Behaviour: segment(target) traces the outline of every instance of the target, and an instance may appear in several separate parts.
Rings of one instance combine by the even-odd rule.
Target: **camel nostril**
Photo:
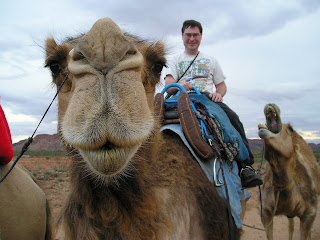
[[[76,61],[81,60],[85,58],[83,54],[81,52],[77,52],[74,56],[73,60]]]
[[[78,51],[74,51],[73,57],[72,55],[74,61],[78,61],[84,59],[85,57],[82,53]]]
[[[78,61],[84,59],[85,59],[85,57],[82,52],[79,51],[73,48],[69,53],[69,54],[71,57],[73,61]]]

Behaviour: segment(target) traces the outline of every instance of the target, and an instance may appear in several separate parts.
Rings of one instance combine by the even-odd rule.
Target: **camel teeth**
[[[265,124],[259,123],[258,125],[258,129],[265,128],[267,128]]]

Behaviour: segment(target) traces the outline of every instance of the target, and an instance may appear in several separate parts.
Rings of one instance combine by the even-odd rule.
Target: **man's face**
[[[190,54],[197,53],[202,37],[202,36],[198,27],[189,27],[187,28],[186,28],[182,36],[182,38],[185,48],[185,52]]]

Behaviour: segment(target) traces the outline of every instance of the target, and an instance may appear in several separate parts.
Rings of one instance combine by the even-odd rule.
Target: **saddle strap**
[[[154,98],[154,116],[157,118],[160,123],[163,123],[164,119],[164,114],[165,110],[164,105],[164,95],[161,93],[157,93]]]
[[[191,146],[202,159],[207,160],[216,157],[216,153],[208,143],[202,138],[201,129],[199,122],[191,106],[189,95],[185,92],[181,92],[179,96],[177,105],[180,122],[181,125],[187,139]]]

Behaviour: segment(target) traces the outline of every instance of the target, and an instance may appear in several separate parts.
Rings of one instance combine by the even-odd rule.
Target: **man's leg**
[[[249,159],[246,160],[241,162],[237,161],[238,166],[242,184],[244,188],[253,187],[262,184],[262,180],[260,176],[254,170],[251,166],[254,162],[254,157],[250,149],[248,141],[246,137],[243,125],[238,115],[231,109],[225,104],[221,102],[217,102],[217,103],[224,111],[227,115],[231,123],[234,127],[239,133],[243,141],[243,142],[247,149],[249,154]]]

